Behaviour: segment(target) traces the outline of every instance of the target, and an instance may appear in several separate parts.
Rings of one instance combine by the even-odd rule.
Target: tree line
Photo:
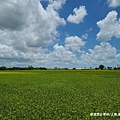
[[[47,70],[47,68],[43,67],[34,67],[31,65],[27,67],[8,67],[8,68],[4,66],[2,66],[1,65],[0,70]]]
[[[47,70],[47,68],[46,67],[34,67],[32,65],[29,65],[28,67],[5,67],[5,66],[2,66],[0,67],[0,70]],[[84,69],[81,69],[81,70],[90,70],[90,69],[95,69],[95,70],[106,70],[107,69],[107,70],[120,70],[120,66],[114,67],[112,68],[112,67],[105,67],[104,65],[101,64],[101,65],[99,65],[99,67],[91,68],[91,67],[89,68],[84,67]],[[57,68],[57,67],[53,68],[54,70],[69,70],[69,68]],[[77,68],[72,68],[72,70],[76,70]],[[52,69],[52,68],[51,68]]]
[[[102,65],[99,65],[98,69],[97,67],[94,69],[99,70],[97,69],[103,70],[107,70],[105,69],[112,70],[120,70],[120,66],[116,67],[111,68],[113,67],[105,67],[105,66],[101,64]]]

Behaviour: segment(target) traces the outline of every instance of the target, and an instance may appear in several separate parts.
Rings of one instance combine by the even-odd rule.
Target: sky
[[[30,65],[37,67],[41,67],[52,68],[56,67],[61,68],[83,68],[98,67],[101,63],[107,67],[111,67],[115,66],[120,65],[120,0],[58,0],[0,0],[0,66],[13,67],[26,67]]]

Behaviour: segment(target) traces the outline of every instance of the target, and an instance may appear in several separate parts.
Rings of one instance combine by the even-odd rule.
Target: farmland
[[[0,119],[3,120],[96,120],[94,119],[101,120],[114,120],[120,119],[120,116],[90,116],[90,113],[120,113],[120,71],[106,70],[78,70],[40,70],[32,70],[30,71],[0,71]]]

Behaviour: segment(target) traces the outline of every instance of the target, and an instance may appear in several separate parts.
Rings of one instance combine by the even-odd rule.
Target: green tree
[[[29,65],[28,68],[29,70],[33,70],[35,68],[31,65]]]
[[[105,66],[101,64],[100,66],[99,64],[99,69],[103,70],[105,67]]]
[[[76,70],[76,68],[73,68],[73,70]]]

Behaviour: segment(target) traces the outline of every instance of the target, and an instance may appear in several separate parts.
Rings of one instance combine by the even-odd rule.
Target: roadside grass
[[[3,120],[97,120],[115,120],[120,119],[120,116],[90,116],[90,113],[120,113],[120,71],[111,71],[113,70],[108,71],[84,70],[48,70],[44,71],[40,70],[32,71],[0,71],[0,119]]]

